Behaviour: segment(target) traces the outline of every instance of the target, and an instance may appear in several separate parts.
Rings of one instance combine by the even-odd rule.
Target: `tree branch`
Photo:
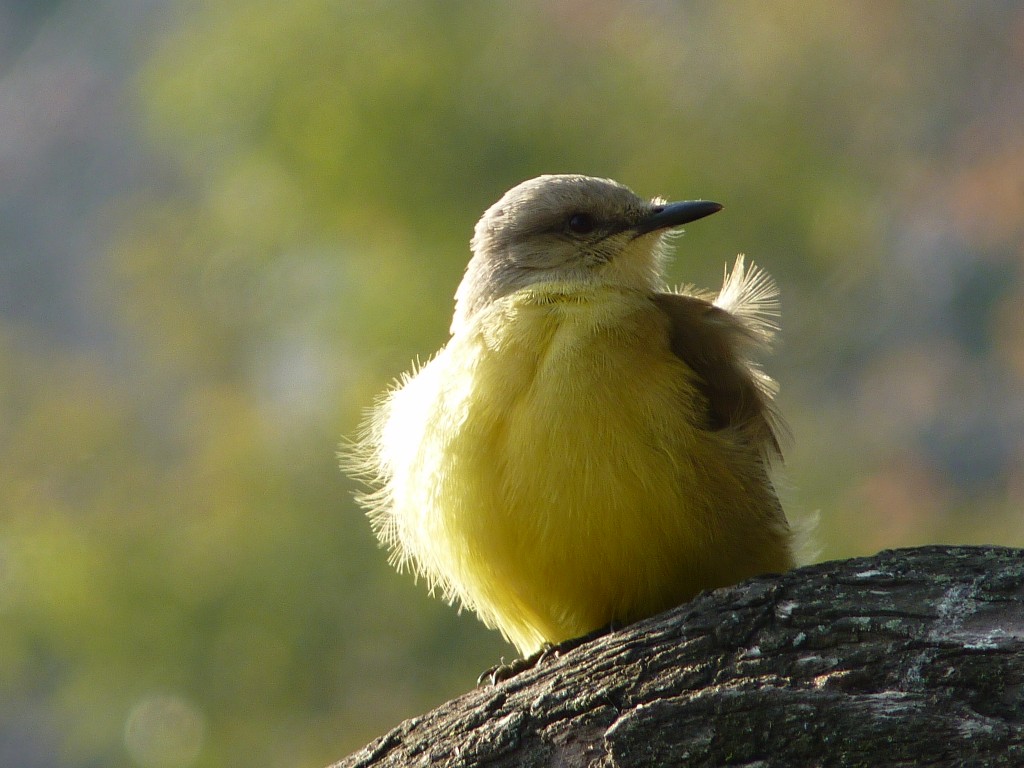
[[[885,551],[873,557],[825,563],[707,593],[676,609],[591,642],[498,685],[476,689],[398,727],[337,764],[334,768],[381,766],[636,766],[951,765],[1024,766],[1024,551],[999,547],[931,547]]]

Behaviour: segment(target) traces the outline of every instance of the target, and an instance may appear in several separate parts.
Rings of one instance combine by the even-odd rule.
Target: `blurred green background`
[[[642,194],[718,199],[727,209],[679,239],[671,280],[717,287],[723,264],[742,251],[779,279],[784,307],[783,346],[770,362],[794,436],[780,482],[791,517],[818,516],[819,559],[929,542],[1024,543],[1024,6],[1017,2],[551,2],[487,3],[350,1],[3,0],[0,11],[0,766],[319,766],[341,757],[397,723],[471,687],[477,673],[513,649],[389,568],[335,463],[336,447],[390,380],[443,343],[474,222],[512,184],[545,171],[614,176]]]

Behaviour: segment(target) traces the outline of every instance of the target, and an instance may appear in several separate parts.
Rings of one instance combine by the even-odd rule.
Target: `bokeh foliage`
[[[743,250],[783,285],[785,345],[772,363],[793,430],[784,493],[797,518],[819,510],[818,546],[830,558],[937,540],[1024,544],[1024,324],[1021,270],[1024,223],[1024,15],[1014,4],[821,3],[494,3],[223,0],[217,3],[182,2],[179,15],[137,77],[131,97],[167,167],[160,183],[119,207],[107,259],[94,269],[94,302],[116,330],[117,359],[52,348],[22,328],[0,334],[0,509],[0,682],[32,717],[31,738],[56,746],[65,765],[322,765],[470,685],[475,673],[511,649],[389,569],[335,464],[337,445],[388,381],[442,344],[473,221],[506,187],[538,173],[576,171],[615,177],[643,194],[720,199],[727,211],[692,227],[680,244],[671,279],[713,286],[724,263]]]

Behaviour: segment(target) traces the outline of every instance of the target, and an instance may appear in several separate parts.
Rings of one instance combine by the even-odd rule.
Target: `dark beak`
[[[721,210],[723,206],[716,202],[697,200],[670,203],[653,207],[649,215],[636,225],[635,229],[637,237],[657,230],[679,226],[708,216]]]

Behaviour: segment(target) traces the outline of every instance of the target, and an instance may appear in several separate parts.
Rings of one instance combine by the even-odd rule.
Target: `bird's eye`
[[[583,213],[575,213],[568,218],[566,224],[568,231],[574,234],[583,235],[591,233],[595,227],[595,223],[593,219],[589,214]]]

